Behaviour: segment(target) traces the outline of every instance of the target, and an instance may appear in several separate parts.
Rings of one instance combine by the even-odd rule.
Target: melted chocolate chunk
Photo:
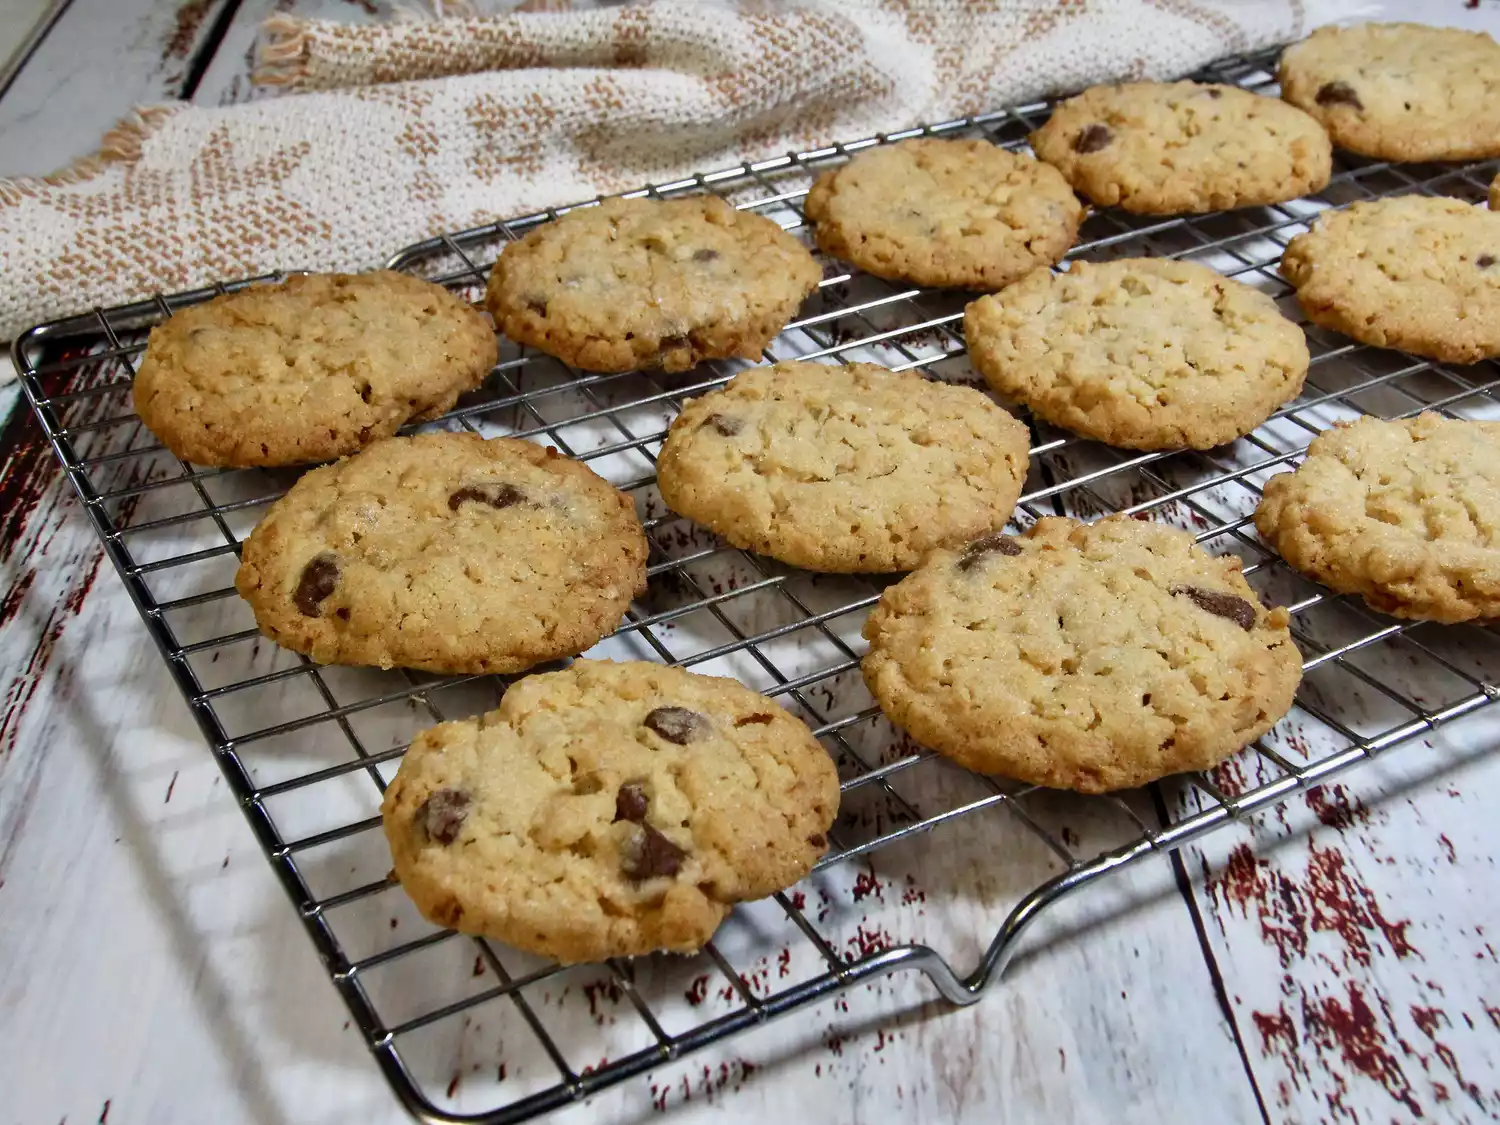
[[[669,706],[654,709],[642,720],[645,726],[667,741],[681,746],[693,740],[706,730],[708,725],[706,718],[698,713],[682,707]]]
[[[1347,105],[1357,110],[1363,110],[1363,105],[1357,93],[1352,86],[1342,81],[1328,82],[1320,87],[1315,96],[1316,103],[1321,106],[1340,105]]]
[[[622,853],[622,870],[629,878],[640,880],[677,874],[687,853],[649,824],[641,824],[627,841]]]
[[[807,837],[808,844],[817,848],[822,848],[826,846],[826,838],[823,834],[817,833]]]
[[[1251,603],[1235,595],[1192,586],[1178,586],[1171,589],[1172,595],[1185,595],[1205,611],[1233,621],[1246,631],[1252,630],[1258,616]]]
[[[1208,96],[1213,99],[1221,99],[1223,95],[1223,91],[1216,87],[1210,87],[1207,91]]]
[[[449,509],[456,512],[466,502],[485,503],[498,511],[526,501],[526,496],[524,492],[508,483],[481,487],[468,486],[462,487],[451,494],[448,500]]]
[[[743,419],[734,416],[715,413],[706,418],[703,425],[710,426],[722,436],[731,437],[742,431],[744,424]]]
[[[758,725],[769,724],[774,721],[774,715],[767,713],[756,713],[736,720],[734,725],[738,728],[750,725]]]
[[[720,256],[718,251],[710,248],[703,248],[694,252],[693,256],[693,260],[700,262],[705,262],[715,260]]]
[[[321,554],[309,562],[303,571],[294,594],[294,601],[300,613],[310,617],[320,617],[320,604],[335,590],[339,573],[336,557],[331,554]]]
[[[526,303],[527,309],[538,316],[545,317],[548,312],[548,303],[545,299],[537,297],[528,297]]]
[[[1487,269],[1494,265],[1497,259],[1494,255],[1488,254],[1482,254],[1476,260],[1476,266],[1480,269]]]
[[[964,552],[957,564],[959,570],[968,571],[988,556],[996,553],[1012,557],[1022,555],[1022,549],[1013,538],[1000,532],[994,532],[971,542],[964,548]]]
[[[417,818],[431,840],[444,845],[452,844],[457,838],[472,802],[471,795],[462,790],[446,788],[433,792],[417,810]]]
[[[627,821],[638,823],[644,822],[649,805],[643,782],[633,781],[622,784],[617,794],[614,822]]]
[[[1100,123],[1090,125],[1079,134],[1075,140],[1073,146],[1074,151],[1081,154],[1086,154],[1100,151],[1112,142],[1114,135],[1109,127]]]

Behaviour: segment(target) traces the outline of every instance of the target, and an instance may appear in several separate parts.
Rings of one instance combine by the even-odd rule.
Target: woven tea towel
[[[355,269],[378,265],[398,248],[429,235],[787,151],[982,111],[1110,79],[1177,76],[1220,56],[1292,39],[1356,7],[1346,0],[744,0],[738,4],[663,0],[615,7],[352,26],[276,17],[266,30],[257,80],[291,93],[227,107],[163,106],[141,109],[105,137],[101,152],[53,176],[0,180],[0,336],[9,337],[34,322],[149,295],[283,269]]]

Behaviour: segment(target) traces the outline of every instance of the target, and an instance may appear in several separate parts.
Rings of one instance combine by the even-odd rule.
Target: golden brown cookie
[[[965,316],[965,336],[974,365],[999,394],[1023,403],[1044,420],[1111,445],[1150,450],[1214,447],[1249,432],[1300,391],[1310,358],[1302,330],[1282,316],[1271,297],[1199,265],[1165,259],[1123,259],[1101,264],[1075,262],[1065,274],[1041,270],[998,293],[970,303]]]
[[[805,725],[770,701],[736,682],[653,664],[579,661],[563,671],[530,676],[510,687],[496,710],[476,720],[441,724],[415,739],[385,797],[382,811],[397,878],[424,915],[433,922],[571,963],[666,950],[691,953],[707,942],[735,902],[767,896],[800,880],[824,852],[839,802],[839,782],[833,763]]]
[[[253,286],[177,312],[153,330],[133,386],[134,407],[147,427],[177,456],[199,464],[221,466],[279,466],[329,460],[391,435],[407,421],[435,417],[451,409],[460,393],[478,386],[497,360],[496,339],[484,315],[441,287],[398,272],[295,276],[280,284]]]
[[[1365,343],[1402,350],[1454,363],[1469,363],[1500,354],[1500,213],[1454,199],[1419,196],[1401,196],[1354,204],[1346,209],[1321,213],[1310,231],[1291,239],[1280,263],[1281,274],[1296,288],[1300,304],[1311,321]]]
[[[1331,176],[1331,145],[1322,127],[1306,114],[1282,102],[1227,85],[1205,85],[1186,81],[1171,83],[1141,82],[1093,87],[1061,103],[1030,140],[1039,158],[1059,168],[1074,188],[1096,204],[1143,214],[1199,213],[1280,202],[1322,189]]]
[[[786,324],[823,277],[818,263],[795,238],[764,216],[738,211],[715,196],[701,195],[664,201],[611,199],[598,206],[579,208],[535,229],[504,250],[490,274],[486,303],[505,335],[586,370],[616,372],[645,368],[684,371],[702,360],[737,356],[754,359]]]
[[[1297,471],[1270,478],[1254,517],[1258,531],[1294,568],[1337,591],[1362,596],[1373,608],[1398,617],[1451,622],[1500,619],[1500,423],[1451,420],[1432,412],[1414,418],[1388,421],[1369,417],[1328,430],[1314,440]]]
[[[1364,23],[1346,27],[1324,26],[1284,52],[1277,72],[1283,98],[1320,120],[1339,147],[1365,155],[1395,161],[1475,160],[1500,155],[1500,46],[1486,33],[1411,23]]]
[[[1056,170],[985,141],[920,138],[868,149],[841,166],[818,177],[805,201],[806,216],[815,222],[819,248],[879,277],[927,286],[995,290],[1038,267],[1056,263],[1074,243],[1085,211]]]
[[[742,372],[723,389],[689,401],[673,425],[658,461],[659,488],[668,507],[715,530],[734,545],[813,570],[880,573],[912,568],[932,547],[962,542],[1005,524],[1019,496],[1029,465],[1029,430],[976,389],[927,380],[916,372],[897,373],[870,363],[841,366],[788,362]]]
[[[645,589],[646,540],[631,499],[579,463],[530,442],[457,433],[437,433],[385,440],[344,461],[309,472],[272,506],[244,544],[236,585],[266,636],[321,663],[411,667],[445,673],[515,672],[587,649],[618,626],[634,594]]]
[[[1094,793],[1136,786],[1169,774],[1209,768],[1268,731],[1291,705],[1302,667],[1283,609],[1265,610],[1241,574],[1238,558],[1210,556],[1183,530],[1121,516],[1087,524],[1045,517],[1023,536],[991,534],[958,551],[937,550],[909,577],[885,591],[864,630],[871,647],[863,662],[864,679],[887,717],[914,737],[968,768],[1050,787]]]

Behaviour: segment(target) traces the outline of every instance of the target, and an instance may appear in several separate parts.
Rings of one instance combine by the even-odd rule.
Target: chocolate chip
[[[339,570],[335,555],[325,553],[314,558],[304,568],[294,595],[294,601],[299,611],[305,616],[320,617],[320,603],[333,593],[339,576]]]
[[[1100,123],[1094,123],[1083,130],[1075,139],[1073,146],[1075,153],[1086,154],[1100,151],[1112,142],[1114,134],[1109,127]]]
[[[662,337],[659,341],[658,346],[660,350],[672,350],[688,346],[689,342],[689,337],[685,335],[670,335]]]
[[[528,297],[526,303],[528,310],[538,316],[545,317],[548,311],[548,303],[545,299],[538,297]]]
[[[417,818],[424,828],[429,838],[438,843],[448,845],[455,841],[466,818],[472,799],[466,791],[450,788],[443,788],[432,793],[417,809]]]
[[[1482,254],[1476,260],[1476,266],[1480,269],[1487,269],[1494,265],[1496,261],[1495,256],[1490,254]]]
[[[720,256],[718,251],[708,248],[703,248],[694,252],[693,256],[693,260],[700,262],[705,262],[715,260]]]
[[[477,502],[486,504],[498,510],[507,508],[527,500],[524,492],[508,483],[483,487],[465,486],[452,493],[448,500],[449,509],[456,512],[464,502]]]
[[[1321,106],[1340,105],[1347,105],[1357,110],[1363,110],[1363,105],[1357,93],[1352,86],[1342,81],[1328,82],[1320,87],[1315,96],[1316,103]]]
[[[683,746],[693,740],[707,729],[707,719],[700,714],[682,707],[669,706],[654,709],[642,720],[645,726],[667,741]]]
[[[626,841],[622,855],[622,870],[629,878],[640,880],[656,877],[676,875],[687,853],[649,824],[641,824]]]
[[[1216,100],[1220,99],[1223,95],[1223,91],[1216,87],[1210,87],[1206,92],[1209,97]]]
[[[769,724],[774,721],[774,715],[767,713],[757,713],[736,720],[734,725],[737,728],[749,725],[758,725]]]
[[[827,842],[825,835],[818,833],[807,837],[808,844],[814,847],[819,848],[825,847]]]
[[[623,783],[617,793],[614,822],[625,821],[640,823],[644,821],[650,805],[642,782],[637,781]]]
[[[1246,631],[1252,630],[1258,616],[1251,603],[1235,595],[1193,586],[1176,586],[1169,591],[1174,595],[1185,595],[1205,611],[1233,621]]]
[[[986,557],[996,553],[1012,557],[1022,555],[1022,549],[1013,538],[1001,532],[993,532],[969,543],[957,564],[959,570],[966,571],[971,569]]]
[[[742,418],[718,413],[713,413],[704,420],[703,426],[712,426],[720,435],[728,437],[734,436],[743,430],[744,423]]]

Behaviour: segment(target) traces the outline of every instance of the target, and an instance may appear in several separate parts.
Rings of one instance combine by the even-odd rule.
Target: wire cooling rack
[[[1245,439],[1207,452],[1141,454],[1104,448],[1032,420],[1031,474],[1014,522],[1119,511],[1185,526],[1211,551],[1238,553],[1263,600],[1288,606],[1307,673],[1294,710],[1270,735],[1214,773],[1173,779],[1146,792],[1085,799],[970,775],[910,743],[883,721],[859,679],[860,627],[885,580],[808,574],[730,548],[664,509],[654,485],[654,455],[683,398],[722,384],[741,364],[709,363],[683,376],[582,374],[507,344],[488,383],[431,426],[531,437],[577,457],[635,496],[651,541],[650,590],[592,655],[653,659],[741,678],[805,718],[840,765],[844,805],[827,858],[801,886],[736,911],[704,954],[565,968],[425,924],[391,881],[377,813],[380,795],[413,733],[434,721],[479,713],[498,702],[502,681],[316,666],[262,640],[231,586],[239,542],[296,473],[196,469],[165,452],[129,410],[129,381],[153,323],[247,281],[91,313],[31,329],[13,348],[26,392],[89,516],[370,1049],[406,1107],[428,1121],[514,1122],[567,1105],[636,1075],[654,1104],[743,1081],[754,1064],[733,1058],[682,1077],[681,1057],[774,1017],[883,980],[897,969],[917,969],[948,1002],[968,1004],[1006,967],[1024,931],[1050,906],[1154,853],[1167,853],[1496,700],[1500,650],[1486,629],[1397,623],[1302,580],[1259,543],[1249,518],[1267,475],[1293,467],[1310,439],[1338,419],[1438,410],[1457,417],[1496,417],[1500,364],[1452,367],[1370,348],[1309,327],[1313,363],[1303,396]],[[1480,200],[1496,166],[1396,166],[1341,157],[1329,188],[1295,203],[1192,218],[1142,219],[1104,210],[1087,220],[1075,260],[1144,255],[1187,257],[1273,294],[1290,317],[1299,313],[1274,268],[1285,244],[1318,210],[1380,195],[1417,192]],[[821,288],[764,359],[865,360],[975,384],[960,335],[962,297],[883,283],[828,260]],[[802,199],[813,176],[863,148],[916,135],[979,136],[1018,149],[1050,108],[1042,103],[769,160],[634,192],[659,197],[709,190],[803,233]],[[499,249],[555,211],[421,242],[390,261],[476,300]],[[1270,91],[1274,52],[1222,60],[1199,77]],[[931,994],[893,989],[877,1003],[913,1003]]]

